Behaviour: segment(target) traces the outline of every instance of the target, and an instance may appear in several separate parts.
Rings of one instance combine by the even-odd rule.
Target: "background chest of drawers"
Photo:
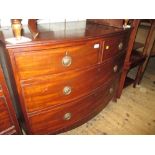
[[[117,88],[123,63],[129,35],[129,31],[110,27],[93,24],[87,24],[84,32],[77,35],[77,30],[73,31],[73,29],[68,35],[61,32],[57,35],[52,32],[48,32],[48,35],[42,32],[38,38],[29,43],[25,43],[14,45],[7,44],[6,50],[14,78],[14,80],[17,90],[20,103],[25,120],[24,125],[25,123],[27,134],[53,134],[65,131],[77,126],[85,122],[94,116],[106,106],[111,99],[115,98]]]
[[[11,101],[9,93],[7,87],[4,77],[3,72],[0,64],[0,135],[5,134],[19,134],[21,133],[20,130],[19,126],[14,109]]]

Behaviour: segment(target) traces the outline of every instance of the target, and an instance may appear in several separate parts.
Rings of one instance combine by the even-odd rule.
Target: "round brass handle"
[[[113,71],[116,72],[117,72],[118,68],[118,66],[116,64],[113,68]]]
[[[68,112],[68,113],[65,114],[63,118],[65,120],[70,120],[72,116],[72,114]]]
[[[70,86],[65,86],[63,89],[63,94],[65,95],[69,95],[70,94],[72,90]]]
[[[113,88],[110,88],[109,91],[110,94],[114,93],[113,92]]]
[[[121,50],[123,49],[123,43],[121,41],[118,46],[118,49]]]
[[[106,45],[105,49],[107,50],[111,47],[109,45]]]
[[[66,57],[65,55],[62,59],[62,65],[66,67],[70,66],[72,62],[72,60],[71,56],[66,55]]]

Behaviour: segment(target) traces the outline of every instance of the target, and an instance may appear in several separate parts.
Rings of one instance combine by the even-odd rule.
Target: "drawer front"
[[[101,49],[100,51],[101,45],[100,40],[94,40],[92,41],[84,42],[79,45],[68,47],[44,50],[36,51],[31,50],[33,51],[19,53],[15,53],[15,64],[16,62],[18,72],[21,79],[25,79],[37,76],[39,76],[53,73],[57,73],[67,71],[73,69],[82,68],[90,66],[98,63],[99,61],[100,55]]]
[[[86,95],[98,87],[99,87],[112,77],[117,75],[117,74],[121,68],[122,64],[122,59],[119,59],[123,56],[117,57],[113,60],[107,61],[106,64],[99,65],[93,69],[76,71],[68,72],[58,75],[49,76],[36,79],[30,81],[26,81],[22,82],[22,89],[23,97],[24,99],[27,112],[33,112],[37,110],[41,110],[45,108],[49,108],[51,106],[65,103],[80,97]]]
[[[13,125],[9,112],[7,105],[6,100],[4,96],[0,96],[0,134],[4,132],[3,131],[7,130],[8,129],[12,126],[13,126]]]
[[[103,55],[102,61],[103,59],[103,61],[108,58],[112,57],[117,54],[121,52],[123,52],[123,51],[127,46],[126,42],[127,36],[125,35],[121,35],[119,36],[115,36],[110,38],[110,39],[108,38],[104,40]]]
[[[104,86],[105,87],[100,88],[90,95],[76,102],[72,103],[68,103],[68,104],[52,108],[51,110],[42,112],[42,113],[32,116],[29,117],[29,120],[31,128],[32,134],[49,134],[58,130],[60,130],[72,125],[78,122],[92,114],[95,113],[96,110],[100,108],[100,109],[104,107],[111,99],[113,96],[115,92],[115,84],[111,82]]]
[[[3,72],[0,64],[0,135],[3,134],[20,134],[20,131],[16,117],[16,115],[13,107],[12,104],[10,96],[6,83]]]

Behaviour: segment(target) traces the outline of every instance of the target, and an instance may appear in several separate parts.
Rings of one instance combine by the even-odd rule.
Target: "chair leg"
[[[139,84],[140,79],[143,65],[142,63],[138,68],[138,69],[134,82],[133,87],[135,88],[137,84]]]
[[[144,71],[143,73],[143,68],[142,66],[139,77],[137,81],[138,86],[139,85],[142,79]]]

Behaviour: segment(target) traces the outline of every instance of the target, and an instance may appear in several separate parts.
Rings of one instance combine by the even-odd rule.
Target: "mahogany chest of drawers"
[[[52,32],[53,31],[42,31],[37,39],[27,43],[22,43],[13,45],[11,44],[5,43],[6,47],[6,54],[10,62],[10,67],[12,71],[22,111],[25,119],[24,123],[26,127],[25,129],[27,134],[53,134],[66,131],[85,122],[94,116],[106,106],[111,99],[116,99],[117,88],[123,64],[128,41],[130,30],[126,30],[100,25],[88,23],[84,29]],[[29,33],[23,35],[30,37]]]
[[[0,135],[3,134],[20,134],[20,130],[18,122],[16,116],[11,100],[9,92],[4,78],[3,72],[0,64]]]

